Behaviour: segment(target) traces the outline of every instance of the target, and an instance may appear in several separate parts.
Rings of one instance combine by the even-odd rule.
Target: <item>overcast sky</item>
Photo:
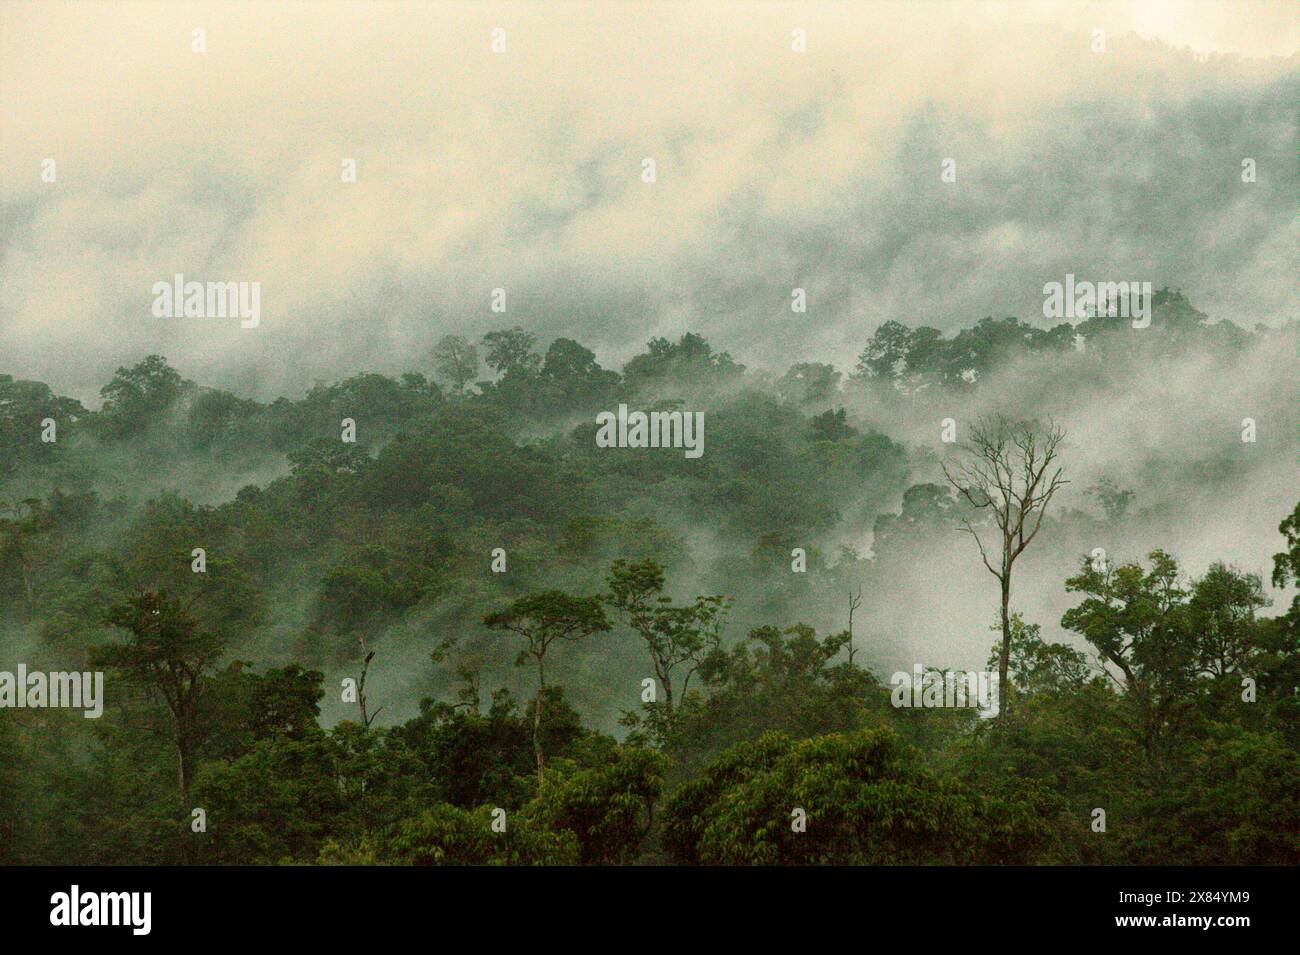
[[[1214,319],[1278,324],[1297,312],[1295,197],[1300,5],[1290,2],[750,4],[644,3],[489,5],[355,3],[61,4],[5,2],[0,14],[0,370],[89,400],[117,366],[160,351],[189,377],[267,398],[358,371],[428,370],[427,351],[438,337],[522,324],[541,338],[575,337],[615,368],[653,336],[696,330],[746,363],[782,370],[795,360],[828,360],[847,370],[873,328],[889,318],[953,330],[988,314],[1042,319],[1042,284],[1065,276],[1177,286]],[[237,320],[153,318],[151,286],[179,272],[194,280],[261,282],[261,326],[243,330]],[[808,289],[808,314],[790,313],[792,288]],[[489,311],[492,288],[507,289],[507,314]],[[344,158],[357,160],[358,182],[339,181]],[[1240,181],[1244,158],[1256,160],[1258,182]],[[43,159],[57,161],[57,181],[41,181]],[[957,182],[940,181],[944,159],[955,159]],[[193,29],[205,30],[207,53],[191,51]],[[807,52],[792,51],[792,30],[806,30]],[[657,182],[642,182],[644,158],[656,160]],[[506,51],[492,52],[492,29],[505,29]],[[1091,50],[1095,28],[1105,29],[1105,53]]]

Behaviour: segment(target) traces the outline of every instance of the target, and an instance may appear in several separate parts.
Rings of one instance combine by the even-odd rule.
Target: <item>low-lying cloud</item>
[[[75,5],[6,4],[0,41],[1,341],[5,370],[89,400],[117,366],[160,351],[189,377],[267,398],[357,371],[423,368],[436,338],[521,324],[542,338],[577,337],[615,368],[653,336],[698,331],[742,361],[782,369],[793,360],[829,360],[847,371],[870,330],[889,318],[953,330],[989,313],[1041,320],[1042,285],[1067,273],[1180,287],[1211,318],[1275,325],[1297,314],[1293,217],[1297,15],[1291,3],[1253,5],[1250,19],[1198,11],[1194,27],[1136,4],[616,5],[291,4]],[[153,318],[150,288],[178,272],[199,281],[261,282],[263,317],[256,330],[232,320]],[[808,289],[808,314],[790,312],[794,287]],[[494,287],[508,289],[508,313],[488,309]],[[356,159],[357,182],[341,182],[342,160]],[[807,53],[791,51],[794,28],[807,30]],[[956,160],[956,182],[939,180],[943,159]],[[1106,52],[1092,52],[1093,28],[1106,28]],[[1243,159],[1256,161],[1257,182],[1241,182]],[[57,161],[56,182],[40,180],[44,158]],[[492,53],[492,29],[505,29],[506,52]],[[193,29],[204,29],[207,53],[191,52]],[[656,182],[641,180],[643,158],[656,159]]]

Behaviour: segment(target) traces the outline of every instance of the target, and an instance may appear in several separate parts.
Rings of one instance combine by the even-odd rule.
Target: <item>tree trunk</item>
[[[998,717],[1002,718],[1011,711],[1011,688],[1008,680],[1009,660],[1011,640],[1011,629],[1009,613],[1010,593],[1010,575],[1009,570],[1000,578],[1001,586],[1001,615],[1002,641],[999,658],[998,691]]]
[[[189,804],[189,795],[193,769],[192,764],[192,758],[187,741],[182,737],[178,737],[178,772],[180,796],[183,810],[188,814],[191,808]]]
[[[541,729],[541,719],[543,700],[543,694],[545,686],[544,677],[544,667],[541,657],[538,658],[539,680],[538,691],[535,701],[534,714],[533,741],[537,768],[539,793],[544,785],[544,758],[540,735]]]
[[[669,720],[671,720],[673,713],[673,694],[670,675],[665,669],[660,668],[660,681],[664,688],[666,713]]]
[[[180,852],[184,864],[189,865],[194,864],[196,848],[190,836],[190,832],[187,824],[191,817],[190,788],[193,776],[193,755],[188,742],[179,732],[177,737],[178,755],[178,777],[181,807]]]

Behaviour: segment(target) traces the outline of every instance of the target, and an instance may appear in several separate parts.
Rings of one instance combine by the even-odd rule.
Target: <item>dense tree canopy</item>
[[[982,520],[979,503],[941,480],[948,447],[917,402],[963,402],[995,375],[1015,374],[1034,395],[1106,395],[1159,356],[1196,347],[1225,365],[1259,341],[1281,348],[1295,329],[1246,331],[1208,322],[1176,292],[1158,293],[1149,336],[1105,315],[1052,329],[988,318],[954,336],[889,320],[873,332],[847,378],[831,364],[797,361],[783,375],[749,370],[696,334],[654,339],[617,372],[570,338],[541,343],[522,326],[440,341],[423,368],[395,376],[366,372],[268,403],[192,383],[158,355],[117,371],[93,411],[41,384],[0,375],[0,620],[41,668],[106,671],[106,707],[100,720],[67,710],[0,708],[0,862],[281,864],[970,863],[1300,863],[1300,597],[1272,612],[1260,569],[1216,560],[1181,566],[1176,545],[1137,544],[1129,529],[1166,526],[1170,503],[1117,472],[1079,474],[1085,511],[1055,504],[1042,523],[1042,555],[1015,572],[1060,607],[1053,615],[1027,612],[1012,594],[1004,621],[986,580],[964,614],[968,665],[1005,666],[1005,720],[969,709],[891,706],[891,671],[913,659],[907,626],[937,613],[934,596],[960,567],[983,573],[958,528]],[[706,453],[696,461],[673,449],[596,447],[594,415],[622,404],[647,411],[707,411]],[[1261,546],[1278,589],[1300,579],[1300,508]],[[1227,495],[1243,457],[1226,445],[1187,464],[1209,493]],[[934,673],[955,670],[954,659],[924,659]]]

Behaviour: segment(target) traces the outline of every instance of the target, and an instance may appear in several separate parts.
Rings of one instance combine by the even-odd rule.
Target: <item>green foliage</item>
[[[831,663],[847,647],[847,631],[819,639],[811,626],[797,625],[784,630],[766,625],[750,632],[746,641],[712,654],[699,669],[707,693],[685,700],[664,743],[687,772],[736,742],[751,739],[771,729],[803,737],[879,724],[883,719],[888,697],[870,673],[848,665]]]
[[[1212,565],[1207,574],[1184,589],[1176,561],[1159,549],[1149,554],[1150,571],[1135,562],[1114,567],[1085,559],[1080,573],[1066,581],[1067,590],[1085,593],[1084,601],[1064,614],[1061,625],[1081,633],[1096,649],[1122,684],[1129,721],[1155,772],[1162,769],[1181,732],[1194,722],[1235,699],[1243,678],[1254,673],[1257,665],[1271,676],[1293,670],[1297,647],[1276,637],[1277,630],[1258,626],[1254,611],[1266,604],[1259,577],[1233,570],[1220,563]],[[1275,698],[1265,712],[1276,711],[1285,720],[1291,708]]]
[[[535,374],[541,365],[541,358],[535,353],[536,337],[517,326],[509,329],[490,332],[483,337],[486,364],[502,376],[521,376],[526,377]]]
[[[1107,315],[1051,330],[990,318],[954,336],[889,322],[876,331],[849,381],[829,364],[796,363],[783,375],[748,371],[697,335],[655,340],[616,373],[570,338],[540,344],[522,327],[491,332],[478,347],[444,338],[431,363],[449,398],[422,374],[361,374],[268,404],[189,383],[159,355],[118,370],[95,413],[39,384],[0,375],[0,620],[18,648],[54,668],[108,667],[108,706],[101,721],[66,712],[0,710],[0,863],[620,864],[649,861],[768,863],[1296,863],[1300,682],[1300,601],[1268,618],[1261,579],[1221,563],[1188,580],[1169,554],[1068,576],[1077,603],[1061,620],[1077,642],[1050,643],[1037,625],[1013,615],[1009,667],[1018,708],[997,725],[968,711],[893,710],[876,674],[848,660],[843,596],[864,587],[855,660],[880,667],[906,638],[899,623],[938,618],[916,576],[933,588],[969,505],[934,483],[937,454],[886,429],[884,412],[977,391],[990,376],[1032,368],[1068,371],[1038,386],[1068,396],[1081,382],[1122,380],[1178,344],[1229,354],[1280,333],[1209,324],[1176,293],[1158,294],[1154,326],[1140,338]],[[645,408],[705,410],[709,453],[697,460],[635,448],[612,454],[594,447],[592,416],[623,401]],[[1096,514],[1062,510],[1043,531],[1072,553],[1171,506],[1152,485],[1136,496],[1102,476],[1092,488]],[[322,671],[354,658],[359,636],[379,654],[368,687],[385,705],[383,723],[340,722],[335,678],[327,701]],[[1300,577],[1300,508],[1283,520],[1273,583],[1282,588]],[[1236,471],[1223,455],[1197,463],[1214,482]],[[509,667],[517,651],[537,668],[536,690]],[[657,680],[660,702],[637,708],[644,677]],[[792,548],[806,549],[810,573],[790,573]],[[480,349],[497,377],[474,388]],[[595,730],[623,712],[622,742]],[[208,832],[191,832],[188,810],[206,808]],[[341,419],[357,421],[358,444],[339,441]],[[510,573],[493,574],[488,554],[505,549]],[[39,441],[43,418],[56,419],[59,442]],[[1090,812],[1104,806],[1108,833],[1090,831]],[[807,813],[807,833],[789,830],[796,805]],[[1060,592],[1048,561],[1030,570]],[[1086,359],[1072,351],[1076,331],[1089,337]],[[206,549],[206,572],[193,572],[193,548]]]
[[[716,352],[702,337],[688,332],[674,344],[663,338],[652,339],[648,344],[646,352],[633,358],[624,366],[623,375],[629,387],[634,390],[651,388],[669,381],[676,381],[692,386],[715,386],[737,378],[744,370],[744,366],[735,362],[728,352]]]
[[[23,464],[47,465],[72,436],[76,424],[87,414],[79,401],[55,395],[48,385],[40,382],[16,380],[9,374],[0,374],[0,478],[4,478]],[[54,419],[64,443],[41,441],[42,423],[47,418]]]
[[[577,837],[571,832],[550,830],[525,816],[512,820],[507,818],[507,830],[501,834],[492,830],[493,808],[488,806],[466,811],[447,804],[438,804],[399,824],[395,833],[380,843],[374,857],[384,864],[409,865],[573,865],[579,860]],[[328,846],[322,861],[343,861],[353,865],[359,861],[357,857],[340,857]]]
[[[655,804],[662,793],[667,759],[654,750],[619,746],[607,759],[592,767],[579,767],[571,761],[553,762],[548,785],[530,809],[550,830],[571,832],[576,837],[579,849],[578,861],[583,864],[621,864],[633,861],[653,822]]]
[[[630,562],[620,559],[613,563],[608,580],[609,594],[606,599],[625,619],[646,645],[657,682],[656,689],[664,693],[661,710],[659,700],[647,704],[655,734],[660,737],[671,730],[675,690],[674,673],[682,671],[681,695],[686,693],[692,676],[720,651],[721,637],[729,602],[724,595],[700,596],[691,604],[676,606],[663,592],[665,577],[663,567],[652,560]]]
[[[1229,725],[1216,725],[1188,756],[1168,785],[1151,790],[1141,810],[1142,824],[1129,827],[1130,856],[1136,864],[1161,864],[1173,858],[1190,865],[1300,865],[1300,753],[1276,734],[1253,732]]]
[[[846,424],[846,410],[842,408],[837,410],[829,410],[815,417],[810,421],[814,440],[820,441],[837,442],[853,437],[858,433],[856,429]]]
[[[432,356],[435,372],[442,380],[451,386],[455,395],[464,393],[468,385],[474,381],[480,366],[480,357],[474,346],[461,336],[443,336],[434,347]]]
[[[484,625],[491,630],[510,631],[523,637],[525,642],[516,662],[521,665],[530,656],[540,661],[553,643],[559,640],[572,640],[609,630],[610,626],[598,597],[575,597],[558,590],[550,590],[519,598],[503,609],[489,614],[484,619]]]
[[[136,435],[158,423],[185,391],[194,388],[192,383],[184,381],[179,373],[168,365],[162,356],[150,355],[135,366],[118,368],[114,378],[99,391],[105,402],[96,421],[111,436],[121,438]]]
[[[1019,698],[1042,693],[1059,695],[1076,691],[1095,677],[1083,653],[1065,644],[1047,642],[1042,639],[1040,625],[1026,623],[1021,614],[1013,612],[1010,617],[1011,633],[1009,665],[1011,688],[999,687],[1000,694],[1013,693]],[[992,647],[986,666],[989,671],[996,671],[1000,654],[1000,641]],[[1001,631],[1000,622],[995,622],[989,629]]]
[[[466,809],[489,802],[512,809],[522,806],[533,794],[536,782],[527,776],[535,769],[531,721],[518,715],[516,703],[506,690],[496,693],[486,713],[480,713],[477,698],[455,706],[426,699],[422,702],[420,715],[394,730],[421,761],[425,778],[430,780],[434,798]],[[550,716],[543,744],[549,752],[562,756],[570,754],[578,715],[568,707],[557,687],[544,706]]]
[[[886,728],[795,740],[773,733],[740,748],[705,771],[702,781],[679,788],[667,807],[666,840],[678,862],[708,864],[1024,864],[1039,861],[1053,846],[1053,833],[1043,816],[1053,808],[1050,795],[1034,785],[1004,786],[993,792],[980,792],[960,782],[938,776],[920,766],[920,756]]]

